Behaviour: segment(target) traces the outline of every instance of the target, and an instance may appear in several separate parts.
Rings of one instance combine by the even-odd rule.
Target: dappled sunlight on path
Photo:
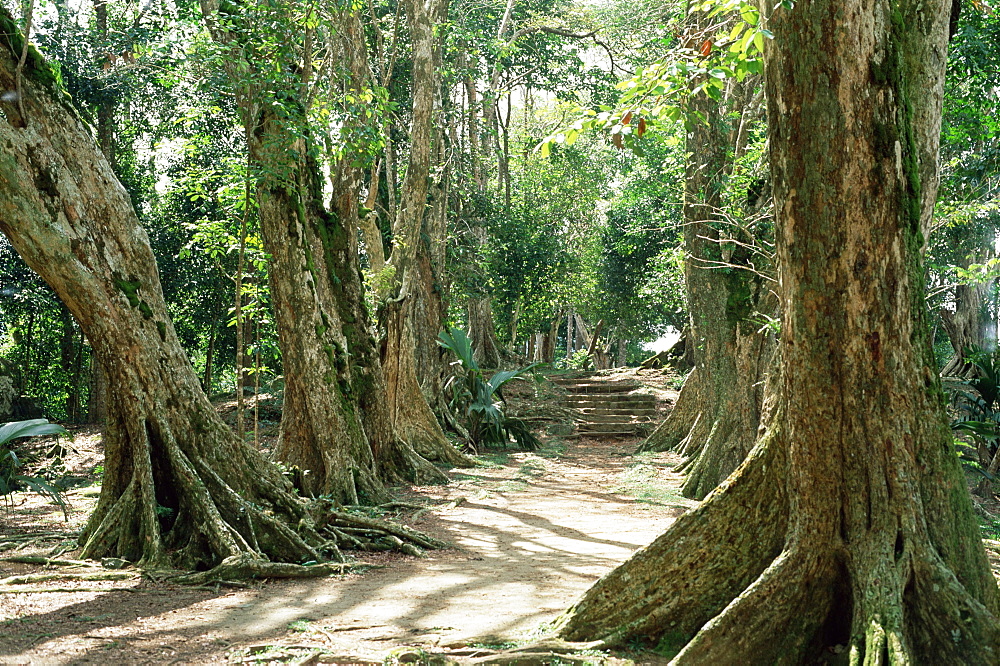
[[[257,644],[315,644],[339,654],[378,662],[395,645],[447,646],[464,644],[473,639],[494,643],[526,637],[562,612],[595,580],[661,533],[690,503],[675,495],[679,479],[670,472],[666,454],[652,465],[648,485],[660,488],[664,500],[631,498],[620,481],[637,462],[628,456],[634,443],[583,441],[570,444],[564,453],[550,457],[524,453],[494,456],[486,466],[454,472],[450,486],[419,489],[410,494],[411,501],[431,501],[434,508],[411,525],[451,542],[455,548],[429,553],[426,559],[398,556],[368,558],[383,568],[337,578],[277,582],[217,596],[207,593],[155,590],[114,591],[21,620],[38,636],[28,645],[0,649],[2,663],[85,663],[89,660],[120,663],[125,654],[137,664],[148,654],[150,663],[220,663],[231,650]],[[138,614],[133,606],[145,601],[145,609]]]

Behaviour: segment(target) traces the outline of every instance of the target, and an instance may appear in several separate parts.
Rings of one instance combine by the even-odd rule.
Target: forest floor
[[[435,656],[468,661],[529,642],[601,576],[661,533],[674,519],[696,503],[679,496],[680,476],[670,471],[680,461],[671,454],[631,456],[640,439],[580,439],[562,435],[542,435],[543,447],[535,452],[497,452],[479,456],[476,468],[451,470],[449,485],[399,490],[398,500],[425,508],[384,514],[453,544],[422,558],[393,554],[359,554],[358,559],[373,566],[367,572],[330,578],[259,583],[245,588],[196,589],[143,578],[129,570],[99,570],[122,580],[44,579],[15,584],[13,576],[72,573],[73,569],[0,561],[0,621],[0,664],[376,663],[413,661]],[[103,460],[99,433],[83,429],[72,442],[39,444],[40,459],[76,488],[66,494],[72,506],[67,521],[58,507],[35,495],[16,493],[15,505],[0,513],[0,558],[30,554],[73,558],[76,535],[97,499]],[[550,384],[521,385],[512,399],[545,431],[566,432]],[[646,381],[665,407],[676,394],[653,372]],[[563,658],[564,663],[603,658],[585,653]],[[656,654],[624,655],[643,663],[658,662]],[[264,423],[264,445],[275,432],[274,423]]]
[[[453,547],[419,558],[395,554],[359,554],[358,559],[373,566],[366,572],[322,579],[261,582],[244,587],[193,588],[145,578],[130,569],[84,569],[108,580],[53,578],[19,582],[13,576],[65,575],[77,569],[0,561],[0,664],[108,664],[335,663],[476,662],[531,642],[596,580],[665,530],[670,523],[696,503],[679,496],[681,476],[671,470],[681,461],[673,454],[632,455],[640,439],[572,438],[554,386],[548,382],[520,383],[510,401],[542,431],[543,448],[534,452],[496,452],[479,456],[476,468],[450,470],[450,485],[398,490],[398,500],[424,508],[382,513],[450,543]],[[97,499],[103,458],[99,432],[80,429],[71,442],[38,442],[38,464],[76,488],[65,493],[71,505],[67,519],[59,508],[37,495],[16,493],[13,506],[0,510],[0,558],[32,554],[72,559],[76,536]],[[579,652],[525,660],[520,663],[634,662],[656,664],[667,661],[648,651],[607,655]],[[662,374],[632,372],[666,409],[677,395]],[[1000,530],[1000,503],[976,500],[987,537]],[[277,413],[272,403],[262,410],[262,445],[269,446],[276,431]],[[1000,543],[987,540],[995,571],[1000,571]],[[219,410],[231,418],[235,405],[222,403]]]

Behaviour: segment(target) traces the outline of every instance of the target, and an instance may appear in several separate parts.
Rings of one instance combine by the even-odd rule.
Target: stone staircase
[[[643,385],[631,380],[612,380],[589,374],[566,377],[551,377],[552,381],[566,392],[561,401],[563,406],[571,412],[577,425],[573,436],[581,436],[602,438],[639,436],[648,432],[651,428],[657,412],[655,397],[638,391]]]

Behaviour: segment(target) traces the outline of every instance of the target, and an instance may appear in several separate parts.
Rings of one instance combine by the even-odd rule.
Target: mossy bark
[[[85,126],[44,74],[45,63],[39,59],[24,73],[21,106],[0,100],[0,229],[27,263],[51,285],[82,327],[105,374],[109,391],[105,439],[105,474],[99,503],[81,536],[84,557],[116,556],[150,565],[211,567],[230,557],[246,556],[293,562],[321,558],[320,539],[311,528],[305,505],[280,473],[249,446],[237,439],[211,407],[177,338],[163,300],[157,269],[148,241],[125,192]],[[0,89],[12,90],[19,51],[11,48],[11,34],[0,35]],[[0,30],[7,30],[10,17],[0,10]]]
[[[428,215],[434,136],[433,119],[438,91],[435,26],[447,13],[447,1],[424,2],[406,2],[407,19],[412,43],[413,99],[408,169],[401,190],[400,207],[394,225],[394,245],[390,261],[398,280],[379,315],[385,329],[382,357],[388,390],[388,403],[394,428],[424,457],[451,465],[469,466],[473,463],[448,441],[421,388],[420,374],[424,374],[429,388],[435,389],[441,361],[434,348],[441,325],[441,299],[436,258],[443,260],[444,215]],[[418,368],[417,361],[431,366]]]
[[[365,305],[358,260],[358,195],[362,173],[354,154],[348,153],[332,165],[334,190],[330,210],[324,205],[322,181],[301,92],[311,83],[303,79],[277,95],[246,79],[234,65],[243,54],[239,38],[216,23],[218,7],[206,0],[202,8],[216,41],[234,47],[231,74],[247,136],[250,161],[258,174],[257,198],[263,244],[269,256],[269,276],[285,379],[282,425],[275,457],[296,470],[297,484],[310,494],[324,494],[349,504],[376,503],[385,499],[385,481],[444,482],[447,478],[422,457],[395,431],[386,401],[387,390]],[[338,25],[334,47],[342,58],[345,92],[365,89],[368,73],[362,27],[356,13],[346,9],[336,14]]]
[[[692,111],[701,115],[704,121],[691,121],[687,136],[684,213],[685,280],[689,317],[688,331],[695,365],[681,391],[674,409],[640,446],[640,451],[676,450],[684,455],[687,477],[683,490],[684,496],[702,499],[735,469],[751,449],[759,431],[760,413],[775,346],[774,336],[760,325],[760,312],[772,317],[777,307],[766,278],[754,272],[746,248],[725,241],[734,231],[723,212],[722,190],[731,167],[730,151],[733,133],[729,131],[720,103],[702,94],[691,99]],[[743,243],[754,243],[754,238],[742,238]]]
[[[1000,595],[985,556],[962,471],[953,448],[932,356],[923,300],[922,223],[934,188],[939,116],[915,114],[915,97],[941,98],[949,3],[826,0],[777,10],[769,23],[776,36],[766,64],[782,311],[781,370],[771,427],[742,466],[698,507],[626,563],[597,583],[562,620],[560,634],[569,640],[645,640],[674,651],[674,663],[802,664],[829,661],[840,651],[851,664],[1000,664]]]

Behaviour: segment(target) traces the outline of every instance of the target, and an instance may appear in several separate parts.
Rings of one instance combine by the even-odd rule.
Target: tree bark
[[[274,455],[296,471],[297,483],[309,494],[323,494],[348,504],[385,500],[384,481],[443,482],[446,477],[396,437],[385,398],[387,391],[369,326],[358,264],[358,195],[361,173],[350,153],[332,165],[333,211],[326,210],[319,166],[312,155],[301,87],[293,86],[274,100],[230,66],[239,109],[245,126],[250,161],[259,171],[257,194],[262,239],[269,258],[269,276],[285,379],[281,432]],[[335,45],[346,67],[345,89],[362,90],[368,75],[362,28],[356,12],[339,11]],[[241,43],[217,22],[218,5],[212,0],[202,0],[202,11],[216,40],[234,48],[231,64],[243,56]]]
[[[782,371],[769,430],[740,468],[705,501],[652,544],[596,584],[561,622],[564,639],[651,640],[678,651],[672,663],[800,664],[831,660],[835,652],[846,651],[852,664],[994,664],[1000,662],[1000,597],[983,549],[964,478],[952,445],[932,355],[923,300],[922,225],[934,196],[939,115],[916,113],[941,99],[950,3],[825,0],[776,11],[769,24],[775,35],[766,67],[782,314],[781,345]]]
[[[107,412],[107,380],[99,358],[92,351],[90,365],[87,410],[87,423],[102,425],[106,422]]]
[[[729,146],[731,135],[718,102],[701,93],[689,102],[705,120],[692,122],[687,135],[684,214],[685,279],[689,317],[688,331],[692,344],[695,368],[687,378],[673,410],[640,447],[640,451],[677,450],[685,456],[688,475],[682,491],[686,496],[701,499],[733,472],[752,447],[757,436],[765,381],[773,356],[774,340],[756,320],[759,314],[774,315],[776,306],[765,277],[740,267],[748,251],[740,247],[727,256],[722,247],[723,230],[722,191],[730,165]]]
[[[985,282],[970,284],[960,284],[955,287],[955,312],[942,308],[939,313],[944,328],[954,351],[954,355],[941,371],[942,376],[967,376],[974,371],[974,365],[967,360],[967,350],[982,348],[984,341],[984,299],[989,289],[989,284]],[[966,269],[971,262],[967,259],[964,263]]]
[[[390,260],[398,280],[391,296],[382,307],[380,319],[385,325],[385,341],[382,348],[382,361],[386,372],[388,405],[396,431],[424,457],[454,465],[468,466],[474,463],[449,443],[421,388],[416,361],[418,349],[429,362],[441,324],[441,304],[433,259],[438,248],[428,246],[442,241],[441,228],[428,229],[428,194],[434,140],[433,121],[437,91],[435,25],[447,14],[447,3],[443,0],[426,3],[412,0],[405,3],[413,48],[412,67],[413,106],[410,133],[410,154],[407,172],[401,188],[401,200],[394,228],[394,246]],[[427,230],[435,234],[427,234],[430,243],[422,238]]]
[[[0,228],[26,262],[50,284],[84,330],[108,379],[109,399],[105,438],[106,468],[99,503],[81,536],[84,558],[116,556],[148,565],[213,566],[230,556],[247,555],[294,562],[322,558],[304,506],[278,471],[251,448],[238,441],[209,404],[168,317],[152,252],[128,197],[40,55],[33,48],[23,77],[21,105],[0,99],[0,145]],[[6,10],[0,10],[0,89],[13,90],[16,65],[23,42]]]
[[[495,328],[490,297],[470,297],[467,306],[467,311],[469,326],[469,336],[473,344],[474,358],[481,368],[501,368],[501,356],[498,343],[495,334]]]

